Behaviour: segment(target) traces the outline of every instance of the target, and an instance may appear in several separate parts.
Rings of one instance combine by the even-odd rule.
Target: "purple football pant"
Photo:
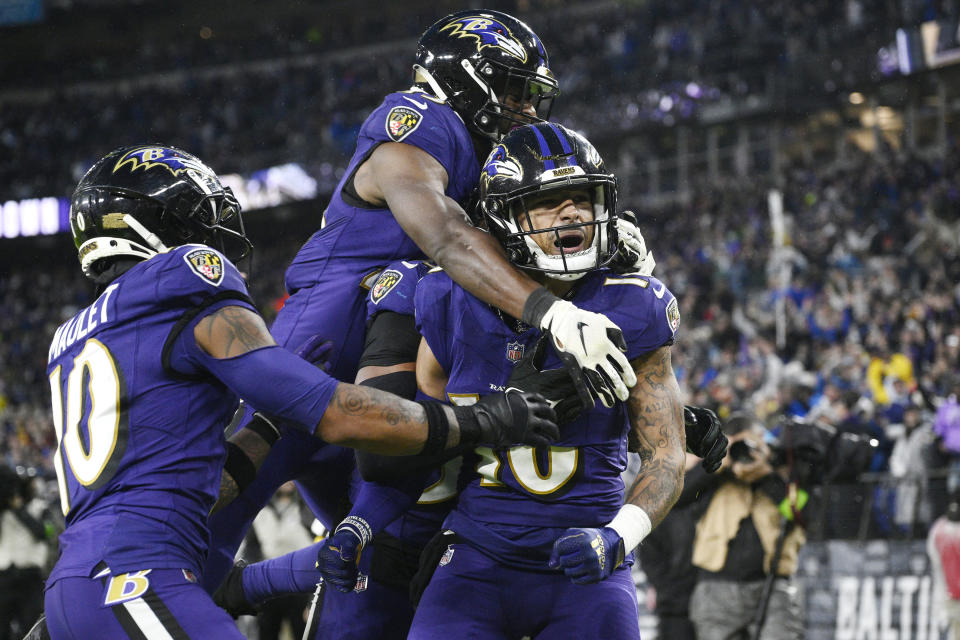
[[[535,572],[516,568],[497,562],[465,543],[451,545],[453,553],[448,552],[437,568],[418,606],[408,638],[412,640],[491,639],[518,640],[524,637],[547,639],[615,638],[619,640],[640,640],[638,601],[629,566],[621,566],[609,578],[596,584],[575,585],[562,573]]]
[[[143,640],[177,640],[240,639],[244,637],[228,614],[214,604],[212,598],[181,569],[157,569],[146,572],[133,572],[114,577],[86,578],[62,578],[49,587],[45,595],[45,613],[51,640],[109,640],[120,639]]]
[[[359,565],[360,572],[367,577],[364,590],[347,593],[343,593],[327,585],[324,590],[322,610],[314,640],[402,640],[406,638],[414,612],[410,602],[408,590],[390,587],[369,579],[370,564],[373,553],[372,547],[362,554]]]

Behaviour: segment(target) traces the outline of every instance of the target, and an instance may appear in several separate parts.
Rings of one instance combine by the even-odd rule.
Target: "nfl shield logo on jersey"
[[[524,354],[524,346],[521,342],[517,341],[508,343],[507,347],[506,358],[510,361],[515,363],[521,360]]]
[[[222,257],[214,250],[207,248],[199,248],[191,251],[184,255],[184,259],[193,272],[200,277],[216,286],[222,282],[224,275],[224,267]]]

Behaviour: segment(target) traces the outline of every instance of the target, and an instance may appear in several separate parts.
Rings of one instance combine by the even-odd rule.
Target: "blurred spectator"
[[[696,640],[696,633],[689,615],[690,598],[697,581],[697,570],[692,563],[693,542],[696,523],[706,506],[705,501],[697,502],[693,493],[685,491],[667,515],[638,548],[640,564],[654,592],[653,610],[658,619],[657,637],[666,640]],[[687,453],[685,482],[694,485],[707,474],[699,465],[700,459]]]
[[[255,518],[252,529],[255,544],[250,546],[259,546],[259,559],[278,557],[312,544],[314,540],[308,527],[312,517],[306,511],[293,482],[287,482],[280,487],[271,501]],[[304,613],[310,601],[310,594],[296,594],[268,600],[260,609],[257,618],[258,640],[279,640],[284,623],[288,624],[293,638],[301,638],[305,626]]]
[[[43,609],[43,591],[44,573],[48,557],[47,534],[44,524],[27,509],[31,497],[28,482],[20,478],[14,470],[0,463],[0,640],[19,640],[30,628]]]
[[[767,612],[759,637],[764,640],[801,639],[804,633],[799,590],[792,580],[800,549],[806,540],[805,530],[794,521],[788,521],[780,514],[784,504],[789,504],[787,486],[782,470],[774,470],[771,451],[765,441],[766,428],[753,417],[737,414],[726,423],[725,430],[730,442],[727,457],[719,472],[685,483],[684,492],[697,492],[708,505],[696,526],[692,562],[700,570],[690,603],[690,617],[695,627],[698,640],[745,640],[754,637],[756,622],[763,600],[766,577],[773,571],[774,577]],[[782,526],[786,528],[776,567],[772,566]],[[796,507],[797,512],[805,506],[805,496]]]
[[[930,524],[932,517],[926,471],[931,467],[931,457],[933,442],[933,432],[929,419],[925,419],[921,408],[910,403],[903,411],[902,430],[894,445],[890,460],[890,473],[897,480],[894,519],[896,526],[903,532],[911,533],[915,523]]]
[[[934,421],[933,430],[938,439],[938,443],[942,451],[948,456],[951,473],[948,477],[948,490],[954,491],[960,488],[960,403],[958,403],[958,395],[960,395],[960,382],[956,382],[951,394],[940,406],[937,410]]]

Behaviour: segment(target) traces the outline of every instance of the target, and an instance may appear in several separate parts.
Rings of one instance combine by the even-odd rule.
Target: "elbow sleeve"
[[[334,394],[338,381],[292,353],[278,346],[272,346],[255,350],[232,358],[218,359],[201,352],[202,366],[253,407],[269,415],[282,419],[287,423],[312,433],[323,416]]]

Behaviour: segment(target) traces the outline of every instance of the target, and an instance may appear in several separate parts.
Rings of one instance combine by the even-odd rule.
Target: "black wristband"
[[[524,304],[521,320],[527,324],[541,329],[541,322],[547,311],[559,298],[544,287],[540,287],[531,293]]]
[[[281,436],[280,432],[274,424],[262,414],[257,411],[246,427],[261,437],[271,448]]]
[[[237,485],[241,494],[253,481],[256,475],[256,468],[253,462],[245,452],[236,444],[228,441],[226,446],[227,454],[224,469],[232,478]]]
[[[445,450],[449,434],[449,421],[444,409],[444,405],[438,402],[428,401],[418,403],[423,407],[426,414],[428,426],[428,432],[427,439],[422,450],[418,455],[425,456],[430,456],[435,455]]]
[[[481,439],[481,429],[475,412],[470,406],[453,406],[452,408],[458,423],[460,436],[459,439],[459,444],[474,445],[479,443]]]

